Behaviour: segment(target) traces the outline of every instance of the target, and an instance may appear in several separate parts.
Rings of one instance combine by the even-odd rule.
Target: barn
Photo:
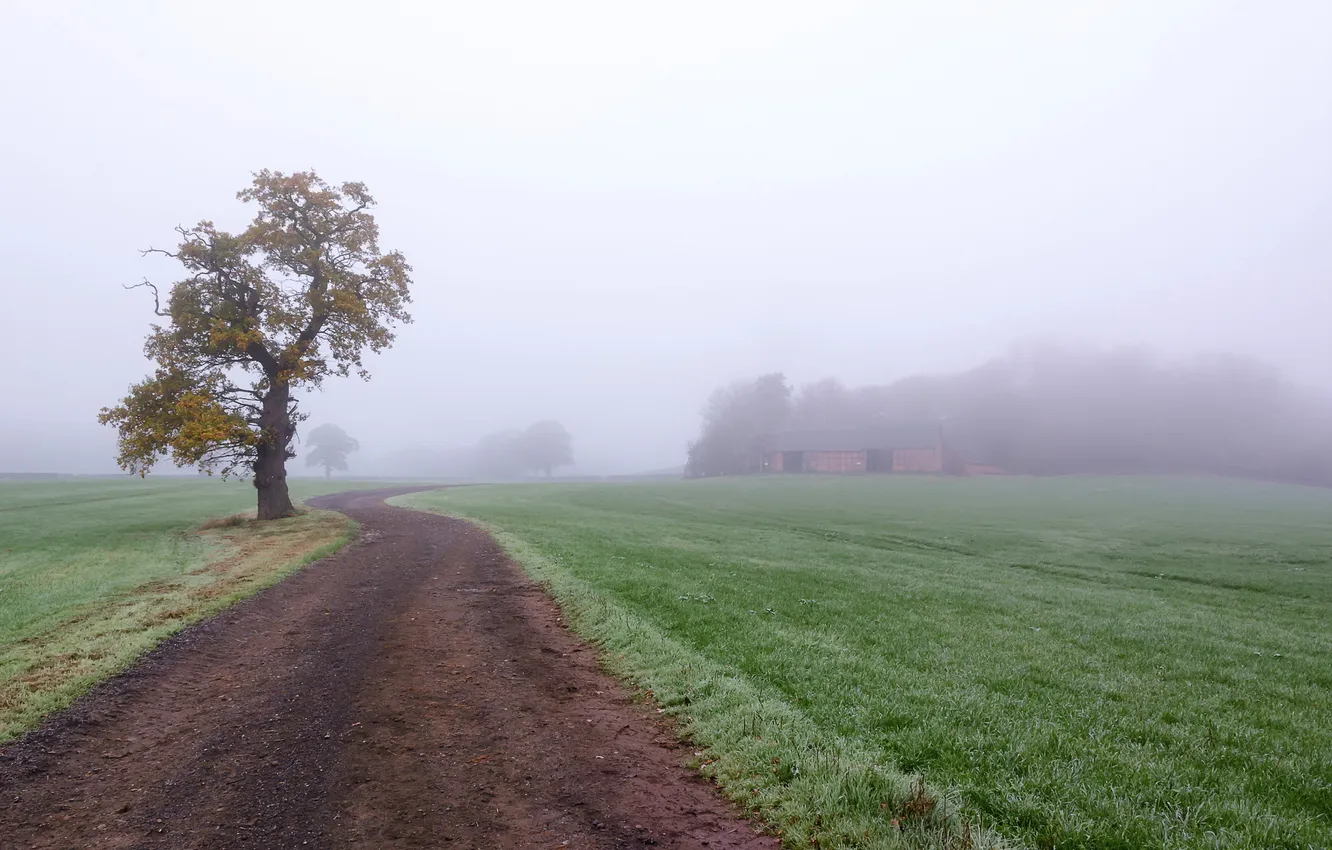
[[[762,471],[774,473],[940,473],[946,470],[943,430],[938,422],[897,423],[867,430],[819,430],[779,432],[762,438]]]

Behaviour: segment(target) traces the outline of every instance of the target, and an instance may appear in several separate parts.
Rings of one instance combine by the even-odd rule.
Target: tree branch
[[[158,249],[151,247],[150,248],[141,250],[140,252],[141,256],[147,256],[153,254],[158,254],[173,259],[179,259],[179,254],[174,252],[168,251],[164,249]]]
[[[328,288],[328,282],[321,269],[316,266],[309,289],[313,306],[309,322],[299,333],[294,343],[298,358],[304,356],[311,344],[319,334],[328,318],[328,314],[320,303]]]
[[[265,345],[259,342],[249,342],[245,350],[247,355],[255,362],[259,364],[270,381],[275,380],[281,369],[276,359],[269,351]]]
[[[154,300],[154,312],[156,316],[169,318],[172,315],[167,311],[162,311],[160,304],[160,295],[157,287],[145,278],[141,283],[132,285],[123,285],[122,288],[126,290],[131,290],[141,288],[147,288],[151,290]]]

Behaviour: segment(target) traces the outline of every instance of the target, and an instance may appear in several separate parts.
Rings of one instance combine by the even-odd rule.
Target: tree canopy
[[[1206,473],[1332,484],[1332,402],[1325,394],[1292,385],[1261,363],[1236,357],[1211,357],[1173,363],[1142,349],[1108,349],[1048,344],[1027,344],[971,370],[952,374],[910,376],[890,384],[848,387],[832,378],[804,385],[786,401],[789,390],[772,375],[724,386],[714,393],[704,411],[700,438],[690,446],[688,473],[698,476],[757,472],[756,437],[784,430],[873,430],[897,421],[941,422],[950,451],[959,460],[997,467],[1009,472],[1039,474],[1102,473]]]
[[[103,409],[100,420],[119,429],[119,464],[127,471],[145,476],[161,458],[222,473],[253,475],[262,520],[293,513],[287,490],[285,465],[301,414],[292,390],[319,386],[328,376],[368,375],[362,361],[363,351],[381,352],[394,341],[393,325],[409,322],[411,269],[401,252],[380,250],[372,197],[363,183],[328,184],[312,171],[289,174],[263,170],[236,197],[258,208],[252,223],[239,234],[220,230],[210,221],[176,229],[182,239],[174,251],[149,248],[146,252],[179,260],[186,275],[171,286],[163,303],[158,287],[147,281],[137,285],[153,293],[155,315],[167,321],[153,325],[144,349],[156,370],[115,406]]]
[[[791,389],[782,373],[770,373],[751,380],[737,381],[716,390],[710,397],[703,411],[702,434],[688,448],[687,474],[694,476],[740,474],[758,471],[761,463],[758,441],[762,436],[782,429],[789,417]]]
[[[327,477],[331,477],[332,470],[346,471],[348,467],[347,456],[359,449],[359,442],[336,424],[326,423],[313,429],[305,439],[311,449],[306,458],[306,466],[318,466],[324,469]]]
[[[525,469],[544,472],[546,476],[550,477],[554,468],[573,464],[571,436],[560,422],[552,420],[545,420],[532,424],[517,439],[517,452]]]

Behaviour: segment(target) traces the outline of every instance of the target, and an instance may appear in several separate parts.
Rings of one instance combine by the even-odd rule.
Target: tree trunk
[[[332,467],[325,465],[326,475],[326,480],[331,479],[331,475]]]
[[[263,400],[260,424],[264,439],[257,448],[257,455],[254,466],[254,483],[258,497],[257,518],[262,521],[294,516],[296,511],[288,492],[285,464],[289,455],[288,448],[294,431],[289,408],[290,391],[286,384],[277,384],[270,389]]]

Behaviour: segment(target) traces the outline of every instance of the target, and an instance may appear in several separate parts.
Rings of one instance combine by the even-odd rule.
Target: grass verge
[[[163,639],[276,582],[307,563],[333,553],[355,535],[356,524],[341,514],[319,510],[276,522],[260,523],[242,516],[208,520],[215,511],[233,509],[246,492],[207,482],[136,484],[96,482],[90,485],[43,484],[0,490],[0,741],[8,740],[37,725],[45,715],[65,707],[99,681],[124,669]]]
[[[550,558],[519,536],[477,518],[453,513],[487,528],[512,558],[556,600],[572,629],[603,649],[602,664],[609,673],[639,688],[677,722],[680,734],[698,748],[693,765],[744,811],[762,821],[791,848],[887,850],[998,850],[1020,846],[967,818],[956,796],[928,786],[922,776],[906,774],[852,738],[827,733],[778,693],[701,654],[573,574],[558,558]]]

